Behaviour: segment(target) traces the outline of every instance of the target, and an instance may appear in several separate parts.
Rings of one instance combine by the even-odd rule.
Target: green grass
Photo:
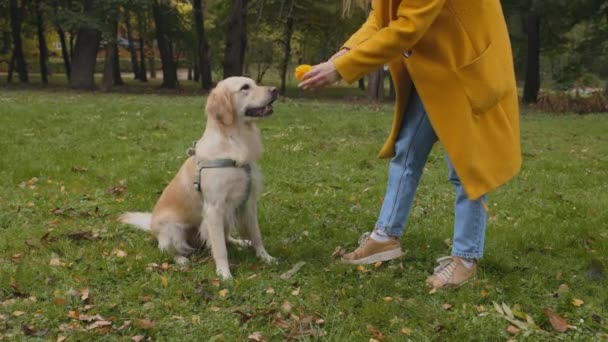
[[[203,96],[130,95],[20,90],[0,92],[0,340],[26,340],[23,325],[51,340],[64,335],[68,341],[128,340],[137,334],[164,341],[244,340],[258,330],[270,341],[287,339],[291,330],[276,324],[272,310],[283,311],[286,300],[300,319],[313,315],[324,319],[324,324],[309,324],[328,341],[370,341],[369,324],[392,340],[435,341],[505,341],[511,336],[505,331],[509,323],[494,310],[491,302],[504,303],[530,315],[545,332],[519,332],[515,340],[593,340],[608,338],[608,211],[608,115],[558,116],[527,113],[522,116],[523,169],[520,175],[490,196],[486,251],[477,279],[457,290],[429,294],[423,284],[436,258],[450,253],[444,241],[452,236],[453,191],[448,182],[442,148],[437,145],[430,157],[402,243],[407,253],[401,260],[362,271],[332,260],[331,255],[337,246],[353,249],[360,234],[373,228],[385,188],[387,163],[374,158],[390,126],[391,110],[389,105],[373,106],[287,99],[277,104],[273,117],[261,123],[266,151],[260,163],[265,176],[266,189],[260,201],[260,224],[268,251],[281,261],[277,266],[264,266],[250,250],[229,249],[235,280],[215,286],[214,266],[205,251],[197,254],[188,268],[173,266],[170,256],[159,252],[152,237],[115,222],[116,215],[127,210],[150,210],[162,190],[184,159],[188,145],[203,133]],[[577,328],[561,335],[553,330],[543,308],[551,308]],[[68,317],[76,309],[83,315],[100,315],[113,323],[110,327],[86,330],[89,323]],[[300,260],[307,264],[288,281],[278,277]],[[92,232],[83,239],[69,238],[68,232]],[[111,194],[108,189],[123,184],[127,189],[123,194]],[[285,324],[296,325],[296,318],[283,313]],[[570,292],[554,295],[561,284],[567,284]],[[81,300],[80,289],[89,289],[89,299]],[[585,302],[578,308],[570,303],[575,297]],[[154,322],[153,328],[141,324],[142,318]],[[404,327],[412,330],[409,337],[401,332]],[[119,329],[125,321],[132,321],[129,327]],[[170,266],[149,268],[149,263]],[[237,311],[251,315],[247,321]]]

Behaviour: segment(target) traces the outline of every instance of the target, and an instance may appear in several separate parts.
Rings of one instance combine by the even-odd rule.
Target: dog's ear
[[[228,126],[232,124],[234,119],[234,111],[231,99],[229,94],[227,90],[222,87],[218,87],[213,90],[210,94],[207,100],[206,109],[207,115],[211,115],[224,125]]]

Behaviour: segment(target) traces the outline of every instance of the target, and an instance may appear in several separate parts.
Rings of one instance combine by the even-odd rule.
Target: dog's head
[[[229,126],[239,121],[249,121],[268,116],[273,113],[272,103],[276,100],[278,93],[277,88],[259,86],[251,79],[244,77],[230,77],[219,82],[209,95],[206,106],[206,112],[209,117],[218,121],[223,125]]]

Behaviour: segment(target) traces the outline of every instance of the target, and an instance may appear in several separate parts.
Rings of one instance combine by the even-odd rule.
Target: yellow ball
[[[301,81],[304,75],[312,69],[312,67],[311,65],[303,64],[304,65],[299,65],[299,66],[295,68],[295,73],[294,71],[295,78],[299,81]]]

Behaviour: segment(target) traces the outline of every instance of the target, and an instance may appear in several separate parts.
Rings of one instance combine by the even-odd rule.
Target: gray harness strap
[[[214,160],[205,160],[197,161],[197,165],[195,179],[193,183],[194,189],[198,192],[202,193],[201,182],[201,174],[204,169],[217,168],[240,168],[244,169],[247,174],[248,179],[247,183],[247,187],[244,198],[242,202],[238,208],[239,210],[243,208],[247,202],[251,193],[252,187],[251,166],[247,164],[245,165],[238,165],[236,161],[232,159],[216,159]],[[192,146],[189,148],[188,153],[189,156],[195,156],[195,150],[196,142],[194,142]]]

